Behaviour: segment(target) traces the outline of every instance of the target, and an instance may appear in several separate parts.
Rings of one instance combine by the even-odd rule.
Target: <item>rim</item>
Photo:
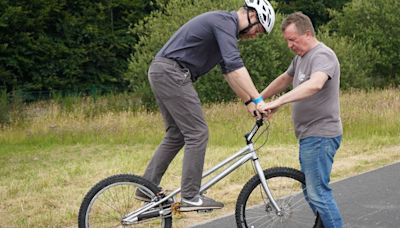
[[[150,196],[154,196],[150,189],[136,183],[128,182],[125,181],[111,184],[102,189],[93,197],[88,206],[85,217],[85,224],[87,228],[92,228],[91,220],[92,221],[99,218],[102,227],[106,226],[121,227],[133,226],[138,227],[149,227],[151,222],[153,222],[153,228],[157,223],[161,227],[165,227],[165,219],[161,217],[157,217],[130,225],[121,225],[122,218],[128,213],[142,206],[145,203],[134,198],[134,194],[139,187],[143,191]],[[96,214],[92,214],[93,210],[98,210]],[[111,224],[106,224],[104,223],[111,222]],[[97,220],[93,222],[96,223]]]

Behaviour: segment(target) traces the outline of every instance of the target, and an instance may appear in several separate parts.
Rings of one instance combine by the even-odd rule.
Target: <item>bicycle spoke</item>
[[[152,190],[148,187],[142,185],[139,183],[145,183],[151,187],[151,183],[147,183],[147,181],[139,177],[132,175],[127,175],[123,174],[110,177],[100,182],[88,193],[83,202],[79,214],[79,227],[88,227],[92,228],[101,227],[125,227],[130,225],[122,225],[122,218],[131,212],[136,211],[143,207],[144,203],[142,201],[135,199],[134,195],[139,188],[145,190],[147,195],[152,194],[154,195],[157,190],[155,185]],[[144,218],[140,221],[132,221],[134,227],[171,227],[172,220],[171,217],[157,216],[153,218]],[[162,209],[162,204],[153,208],[156,211]]]
[[[266,175],[267,184],[273,196],[275,201],[281,210],[281,213],[277,213],[271,202],[270,203],[262,187],[258,176],[249,181],[241,193],[238,200],[238,204],[245,202],[244,206],[237,206],[237,210],[241,208],[242,212],[236,213],[237,217],[239,216],[243,222],[238,223],[238,227],[243,227],[242,224],[246,224],[249,227],[270,227],[274,228],[279,227],[292,228],[312,227],[316,219],[316,217],[309,206],[303,194],[303,184],[301,181],[302,174],[301,172],[286,168],[278,168],[271,170],[271,176]]]

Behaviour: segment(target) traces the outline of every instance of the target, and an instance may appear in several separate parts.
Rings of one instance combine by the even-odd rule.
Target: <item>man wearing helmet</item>
[[[265,99],[283,91],[292,83],[293,90],[266,104],[266,109],[274,112],[282,105],[293,102],[292,113],[296,136],[299,140],[299,156],[301,169],[305,175],[306,185],[305,194],[314,213],[319,214],[325,228],[342,228],[342,219],[329,184],[331,171],[335,154],[340,145],[342,136],[342,125],[340,115],[339,95],[340,75],[340,64],[334,52],[328,47],[316,39],[314,29],[310,19],[304,14],[297,12],[288,16],[282,23],[282,31],[289,48],[296,54],[287,71],[272,81],[261,94]]]
[[[205,154],[208,138],[208,128],[203,115],[199,98],[192,84],[197,79],[219,64],[226,80],[234,92],[247,104],[254,102],[259,112],[264,112],[262,108],[265,104],[262,98],[253,83],[248,72],[243,63],[238,47],[238,39],[254,38],[258,33],[271,32],[275,19],[274,10],[267,0],[246,0],[245,5],[236,12],[213,11],[202,14],[191,19],[176,32],[155,56],[149,68],[148,75],[149,81],[163,117],[166,133],[163,140],[154,154],[144,173],[145,178],[159,185],[162,177],[171,162],[178,152],[185,146],[181,184],[181,211],[187,211],[222,208],[223,204],[200,194],[200,188]],[[142,191],[136,191],[136,198],[146,201],[150,200]],[[248,110],[253,112],[253,107],[249,105]]]

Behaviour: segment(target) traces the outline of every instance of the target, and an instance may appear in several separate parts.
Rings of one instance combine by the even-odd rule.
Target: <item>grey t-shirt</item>
[[[321,42],[302,57],[295,56],[287,71],[289,75],[293,76],[293,88],[310,79],[310,75],[316,72],[325,72],[329,77],[322,89],[315,94],[307,98],[293,103],[292,116],[294,123],[296,137],[300,139],[311,136],[330,137],[338,136],[342,134],[342,125],[340,115],[339,93],[340,81],[340,64],[334,52]]]
[[[202,14],[191,19],[176,32],[156,55],[158,57],[163,57],[173,59],[189,69],[194,80],[211,70],[215,65],[220,64],[223,73],[228,73],[244,66],[238,47],[238,16],[236,12],[213,11]]]

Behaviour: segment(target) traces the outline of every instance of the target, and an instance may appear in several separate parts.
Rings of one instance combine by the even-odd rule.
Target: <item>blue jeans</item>
[[[300,140],[300,156],[299,154],[301,169],[305,175],[306,183],[306,189],[304,193],[309,204],[315,214],[319,213],[321,219],[325,228],[341,228],[343,223],[342,218],[332,193],[332,190],[329,185],[332,166],[335,154],[341,143],[342,136],[332,138],[320,137],[316,137],[307,137]]]

